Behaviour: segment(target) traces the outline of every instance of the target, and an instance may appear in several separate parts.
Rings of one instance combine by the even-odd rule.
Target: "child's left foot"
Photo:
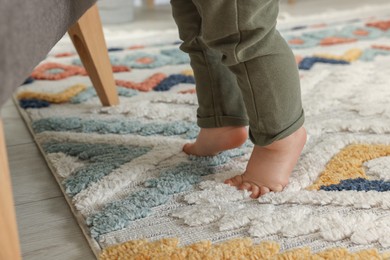
[[[209,128],[201,128],[200,132],[195,142],[196,143],[188,143],[183,146],[183,151],[189,155],[204,156],[213,156],[223,151],[239,147],[247,140],[248,136],[248,132],[245,126],[227,126],[229,127]]]
[[[226,180],[225,183],[240,189],[245,189],[252,192],[251,197],[256,198],[271,191],[282,191],[289,181],[290,174],[295,166],[306,142],[306,130],[302,127],[289,136],[264,147],[259,146],[255,146],[247,166],[246,171],[242,174]]]

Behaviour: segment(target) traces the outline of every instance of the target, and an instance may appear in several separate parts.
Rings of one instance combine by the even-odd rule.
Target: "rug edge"
[[[35,144],[39,150],[46,163],[52,174],[51,174],[55,179],[73,215],[76,219],[77,224],[80,228],[82,232],[84,237],[87,241],[91,250],[96,258],[98,260],[103,250],[100,246],[96,240],[91,237],[89,233],[89,229],[85,223],[85,219],[78,213],[71,200],[66,194],[65,190],[61,184],[61,181],[57,172],[50,162],[45,154],[41,145],[36,141],[35,134],[31,126],[31,120],[24,109],[19,106],[19,102],[17,98],[17,94],[12,95],[12,100],[30,133]]]

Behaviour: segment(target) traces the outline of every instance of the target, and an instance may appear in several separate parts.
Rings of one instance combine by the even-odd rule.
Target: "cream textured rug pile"
[[[252,147],[249,141],[242,147],[215,156],[203,158],[188,156],[181,151],[184,144],[196,138],[199,128],[195,125],[197,102],[194,87],[194,80],[187,56],[179,50],[176,34],[149,37],[142,45],[123,41],[118,45],[110,44],[110,54],[121,104],[115,107],[102,107],[77,56],[71,52],[53,53],[35,69],[24,85],[19,88],[16,96],[23,115],[45,157],[93,251],[103,259],[209,259],[265,259],[279,257],[325,259],[358,257],[353,259],[377,259],[389,257],[390,243],[390,17],[374,13],[363,16],[356,15],[355,19],[329,19],[323,23],[306,22],[290,27],[285,23],[281,32],[293,49],[300,70],[303,101],[309,140],[284,192],[268,194],[256,200],[250,199],[248,193],[223,184],[223,180],[243,172]]]

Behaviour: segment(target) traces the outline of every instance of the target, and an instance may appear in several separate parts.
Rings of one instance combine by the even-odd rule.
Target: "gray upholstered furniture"
[[[55,44],[89,7],[91,7],[95,0],[85,0],[81,1],[75,0],[0,0],[0,102],[0,108],[7,99],[8,99],[15,88],[22,84],[32,70],[47,54]]]
[[[68,31],[103,105],[112,105],[117,104],[118,100],[111,67],[108,56],[97,8],[95,4],[96,0],[0,0],[0,108],[19,85],[23,83],[36,65],[41,61],[60,38]],[[0,259],[16,260],[21,258],[12,194],[2,123],[0,117]]]

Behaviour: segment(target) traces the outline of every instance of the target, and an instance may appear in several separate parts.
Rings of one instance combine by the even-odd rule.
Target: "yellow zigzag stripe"
[[[380,145],[356,144],[354,145],[349,145],[343,149],[330,160],[326,166],[324,171],[320,175],[317,181],[312,185],[308,187],[308,190],[317,190],[324,185],[339,184],[341,180],[351,179],[358,178],[368,178],[362,166],[364,162],[381,157],[390,155],[390,145]]]
[[[180,73],[186,76],[194,76],[193,70],[189,69],[185,70],[184,70]]]
[[[83,91],[87,88],[85,85],[79,84],[77,84],[70,87],[59,93],[49,93],[39,92],[25,91],[18,94],[17,97],[19,99],[37,99],[46,101],[52,103],[63,103],[67,102],[73,97]]]
[[[177,260],[192,259],[206,259],[210,260],[231,259],[264,259],[283,260],[306,259],[318,260],[333,259],[348,259],[352,260],[375,259],[386,259],[390,253],[380,255],[376,249],[363,250],[355,253],[350,253],[347,249],[339,248],[329,249],[313,255],[309,248],[300,248],[280,253],[280,247],[278,243],[274,242],[263,242],[257,245],[253,245],[251,238],[235,239],[219,244],[213,244],[209,241],[204,241],[183,247],[178,247],[179,240],[175,238],[171,238],[152,242],[144,240],[134,240],[104,249],[100,256],[100,260],[129,259],[145,260],[148,259],[167,259]]]
[[[363,51],[360,49],[355,48],[349,50],[342,55],[323,54],[314,54],[315,57],[317,57],[329,59],[343,60],[348,62],[352,62],[357,60],[358,59],[359,59],[362,54]]]

